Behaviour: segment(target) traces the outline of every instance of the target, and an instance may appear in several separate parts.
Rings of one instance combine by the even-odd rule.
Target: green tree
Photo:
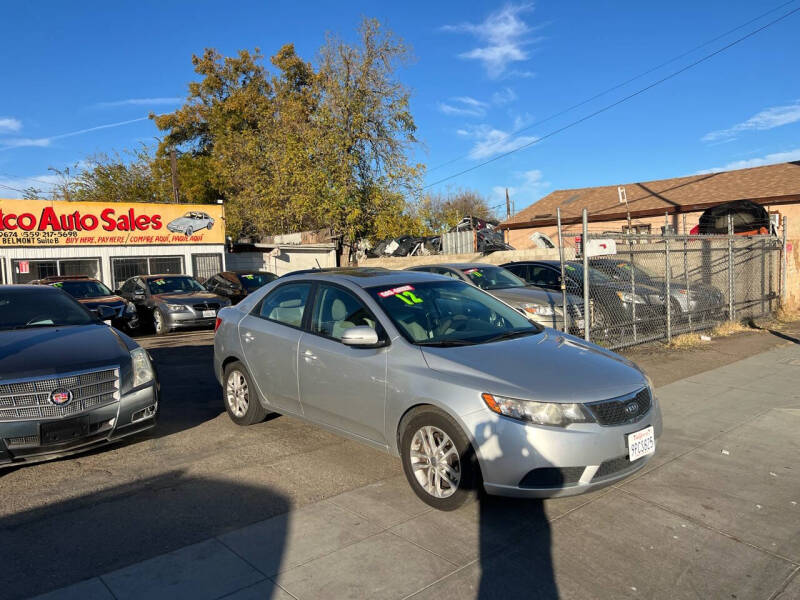
[[[426,194],[416,205],[413,210],[416,215],[430,231],[440,233],[447,230],[457,224],[464,217],[471,216],[486,220],[494,220],[495,216],[489,206],[486,198],[476,191],[462,189],[446,193]]]

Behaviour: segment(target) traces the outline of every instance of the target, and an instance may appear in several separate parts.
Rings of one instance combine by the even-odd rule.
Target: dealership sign
[[[216,205],[161,204],[153,203],[117,203],[73,202],[30,200],[0,200],[0,246],[56,246],[182,244],[224,244],[224,226],[222,206]]]

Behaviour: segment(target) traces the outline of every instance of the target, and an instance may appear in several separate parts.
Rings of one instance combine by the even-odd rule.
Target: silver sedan
[[[648,378],[631,361],[570,335],[536,325],[507,304],[469,284],[437,275],[378,269],[343,269],[299,274],[277,279],[233,307],[220,310],[215,339],[214,363],[229,417],[240,426],[261,422],[269,411],[292,415],[400,457],[410,485],[421,499],[438,509],[453,510],[481,488],[491,494],[534,497],[574,495],[607,486],[641,469],[651,459],[662,426],[659,407]]]

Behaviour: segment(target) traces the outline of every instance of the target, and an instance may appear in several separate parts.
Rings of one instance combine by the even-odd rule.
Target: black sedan
[[[630,285],[614,280],[596,269],[590,268],[588,273],[589,281],[589,297],[593,304],[592,321],[592,329],[603,335],[610,335],[635,324],[646,330],[648,326],[655,326],[663,322],[665,312],[665,297],[660,288],[644,285],[636,285],[632,292]],[[560,291],[561,270],[559,261],[525,261],[508,263],[503,266],[532,285]],[[565,264],[566,291],[571,294],[583,296],[583,264],[576,261],[570,261]]]
[[[232,304],[236,304],[251,293],[277,278],[277,275],[270,272],[260,271],[223,271],[208,278],[204,283],[204,285],[208,291],[230,299]]]
[[[111,308],[100,306],[95,315],[66,293],[50,286],[15,285],[0,287],[0,467],[43,460],[90,449],[154,427],[158,412],[159,390],[156,374],[147,352],[125,334],[104,324],[101,319],[112,317]]]
[[[59,288],[67,293],[90,310],[96,310],[101,306],[107,306],[115,312],[111,321],[113,326],[126,331],[133,331],[139,326],[138,312],[134,304],[115,294],[100,281],[84,276],[61,276],[41,279],[33,282],[33,284],[46,285]]]

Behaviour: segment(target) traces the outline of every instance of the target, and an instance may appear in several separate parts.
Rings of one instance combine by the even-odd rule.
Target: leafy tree
[[[486,220],[494,219],[494,215],[488,204],[487,199],[474,190],[458,190],[454,192],[431,194],[424,195],[414,208],[414,212],[430,231],[439,233],[447,230],[455,225],[464,217],[471,216]]]

